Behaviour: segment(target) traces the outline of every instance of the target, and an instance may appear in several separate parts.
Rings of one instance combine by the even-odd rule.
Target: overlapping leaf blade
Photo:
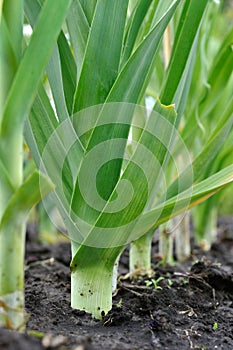
[[[0,229],[5,226],[10,225],[16,220],[22,220],[26,218],[32,206],[39,202],[42,198],[48,194],[54,186],[48,178],[41,174],[37,171],[29,176],[21,186],[14,194],[9,202],[1,219],[0,225]],[[17,212],[17,215],[14,213]],[[30,192],[30,196],[28,195]]]
[[[198,29],[208,2],[208,0],[205,0],[201,2],[197,0],[189,0],[185,2],[177,30],[171,57],[167,73],[167,77],[164,84],[160,97],[162,103],[167,104],[174,103],[175,96],[177,92],[181,87],[181,90],[187,94],[187,91],[184,90],[184,87],[187,83],[188,77],[190,73],[190,69],[192,72],[192,63],[190,66],[189,57],[196,53],[191,50],[195,42],[195,39],[198,34]],[[179,114],[178,123],[185,104],[183,96],[182,104],[183,106]],[[187,75],[187,78],[182,80],[183,75]],[[187,70],[186,66],[188,62],[190,67]],[[181,106],[176,105],[177,109]]]
[[[129,20],[127,24],[128,26],[125,36],[126,37],[124,43],[124,49],[121,61],[121,65],[123,66],[130,56],[132,52],[143,21],[145,17],[152,2],[152,0],[140,0],[137,5],[133,11]]]
[[[81,70],[86,49],[86,45],[89,34],[90,27],[85,13],[80,1],[76,0],[72,2],[67,18],[67,25],[73,49],[74,49],[75,58],[77,66],[77,82],[80,75]],[[63,51],[66,52],[67,48]]]
[[[12,132],[12,124],[22,129],[24,119],[29,111],[36,94],[36,90],[43,72],[49,59],[53,47],[56,41],[61,25],[65,18],[71,1],[62,0],[58,2],[47,0],[42,8],[41,15],[39,19],[29,45],[21,62],[9,94],[6,104],[2,122],[1,133],[7,134]],[[34,61],[38,63],[34,66],[30,63]],[[18,91],[22,92],[19,95]]]
[[[101,0],[97,2],[94,16],[91,27],[82,68],[79,79],[74,104],[74,113],[86,107],[102,103],[104,102],[117,76],[120,62],[125,22],[127,13],[128,1],[124,0],[115,1],[113,0],[105,1]]]
[[[178,193],[179,190],[184,190],[189,182],[189,175],[191,168],[193,172],[193,179],[194,183],[201,180],[206,175],[206,171],[211,163],[214,159],[218,153],[227,137],[232,127],[233,123],[233,101],[230,101],[219,122],[216,126],[213,132],[210,136],[205,145],[198,155],[190,165],[181,173],[176,181],[168,188],[167,193],[167,198],[170,198]],[[182,183],[182,188],[179,188],[179,183]]]
[[[233,180],[233,165],[230,165],[217,173],[211,176],[197,184],[192,187],[192,192],[188,189],[182,192],[176,196],[166,201],[156,208],[155,208],[147,213],[143,214],[139,224],[139,229],[146,233],[152,228],[158,227],[159,225],[191,207],[197,205],[211,196],[228,184],[230,184]],[[154,218],[157,217],[157,213],[161,213],[159,219],[155,221]]]

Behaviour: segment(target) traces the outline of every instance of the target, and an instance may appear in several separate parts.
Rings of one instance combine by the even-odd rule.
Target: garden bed
[[[201,252],[197,247],[193,247],[192,258],[184,264],[177,264],[173,267],[162,268],[159,258],[156,252],[156,243],[153,247],[153,264],[156,274],[153,278],[163,277],[157,290],[153,283],[148,286],[150,278],[146,277],[136,281],[125,277],[119,280],[117,293],[113,300],[113,310],[100,321],[92,319],[90,315],[70,308],[70,250],[68,242],[52,246],[46,246],[31,242],[27,244],[26,271],[26,309],[29,319],[27,323],[27,335],[0,329],[0,350],[40,350],[44,349],[71,350],[128,349],[132,350],[169,349],[220,349],[227,350],[233,349],[233,242],[232,235],[233,229],[229,222],[223,221],[219,229],[219,238],[208,253]],[[127,249],[121,258],[120,267],[120,272],[123,277],[127,273],[128,259]]]

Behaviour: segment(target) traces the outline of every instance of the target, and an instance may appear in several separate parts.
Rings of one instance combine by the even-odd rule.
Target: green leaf
[[[76,83],[77,67],[69,45],[63,32],[60,33],[58,40],[58,47],[60,56],[62,75],[63,82],[63,86],[66,102],[67,108],[70,116],[72,113],[73,103],[75,92],[76,87]]]
[[[53,95],[57,113],[58,116],[61,121],[68,117],[68,111],[70,115],[71,114],[76,84],[76,80],[77,68],[72,54],[68,42],[62,30],[58,39],[58,49],[55,45],[54,51],[48,65],[47,69],[49,77],[50,85]],[[35,3],[29,0],[25,0],[25,10],[28,20],[33,28],[34,27],[39,14],[41,10],[41,6],[42,0],[37,0]]]
[[[194,41],[197,34],[198,30],[203,14],[209,0],[204,0],[200,2],[199,0],[187,0],[184,5],[184,6],[176,33],[174,44],[170,61],[168,68],[167,77],[164,86],[160,95],[160,98],[163,104],[170,104],[174,102],[174,98],[175,94],[183,75],[191,50]]]
[[[22,129],[24,120],[28,113],[35,97],[37,88],[44,69],[47,64],[58,35],[70,4],[70,1],[62,0],[54,2],[53,0],[47,0],[44,5],[27,49],[21,62],[8,96],[3,117],[2,124],[1,133],[7,135],[12,133],[12,124],[16,128]]]
[[[150,24],[150,27],[153,28],[161,19],[164,15],[168,11],[171,6],[173,6],[174,0],[168,0],[164,1],[158,0],[160,1],[154,1],[154,13],[153,18]]]
[[[203,178],[203,176],[211,163],[215,158],[226,139],[226,138],[230,131],[233,124],[233,99],[228,105],[217,125],[198,155],[190,165],[182,172],[174,183],[168,188],[167,193],[167,199],[177,194],[181,190],[180,186],[182,186],[182,190],[186,189],[187,184],[189,184],[190,173],[192,172],[193,178],[194,183],[198,181]]]
[[[74,104],[74,113],[84,108],[104,102],[117,76],[120,60],[125,22],[126,20],[128,1],[126,0],[108,0],[107,2],[103,0],[99,0],[97,3],[95,12],[88,40],[83,65],[78,84]]]
[[[146,86],[144,86],[144,82],[148,79],[148,74],[150,77],[150,70],[153,65],[156,55],[163,33],[165,29],[176,9],[178,4],[179,4],[179,0],[174,0],[171,6],[164,15],[161,19],[151,30],[141,43],[127,62],[118,76],[116,81],[113,86],[107,98],[106,102],[123,102],[136,103],[140,100],[140,96],[144,93]]]
[[[171,198],[143,215],[138,225],[137,230],[145,233],[149,231],[150,229],[155,228],[171,219],[173,217],[185,211],[186,210],[195,206],[202,202],[233,181],[233,165],[230,165],[222,170],[197,184],[193,186],[191,190],[189,188],[176,196]]]
[[[47,69],[49,81],[54,101],[58,118],[60,121],[64,120],[68,117],[68,113],[63,89],[62,78],[60,59],[59,53],[57,44],[54,49],[48,64]],[[37,20],[41,10],[41,6],[43,2],[42,0],[36,0],[36,2],[28,1],[25,2],[25,10],[26,14],[31,26],[34,28],[35,24]]]
[[[223,93],[228,81],[232,75],[233,55],[233,27],[225,38],[220,48],[216,54],[216,59],[214,60],[213,65],[209,74],[208,79],[209,88],[205,97],[203,101],[200,101],[200,110],[199,112],[203,119],[211,110],[212,110],[217,103],[220,98],[222,98]]]
[[[152,2],[152,0],[140,0],[134,9],[133,13],[132,13],[128,23],[128,29],[126,33],[126,38],[124,43],[124,47],[123,56],[121,61],[121,65],[123,66],[130,56],[134,47],[135,42],[140,28],[149,8]]]
[[[80,162],[79,156],[82,157],[83,153],[83,149],[78,147],[79,143],[76,134],[75,134],[69,119],[67,119],[64,123],[59,125],[49,101],[48,97],[42,85],[40,86],[39,93],[35,100],[30,117],[25,126],[25,137],[38,167],[47,172],[56,187],[56,192],[54,196],[53,202],[56,202],[60,210],[64,220],[69,227],[73,225],[72,224],[69,218],[70,203],[73,191],[73,176],[76,180],[77,172],[77,168]],[[70,141],[72,146],[73,139],[76,147],[70,147]],[[57,197],[57,193],[60,193],[60,198]],[[62,160],[61,160],[64,155],[64,165]],[[61,186],[61,179],[63,183]],[[73,232],[75,230],[72,226]]]
[[[8,204],[2,217],[0,224],[0,231],[2,227],[3,227],[13,223],[16,220],[21,220],[21,221],[25,220],[28,213],[32,206],[36,204],[52,190],[54,186],[48,178],[41,174],[36,170],[32,175],[30,175],[20,187],[16,190]]]
[[[71,41],[75,56],[77,67],[77,82],[80,75],[81,70],[85,53],[90,27],[89,26],[88,20],[85,14],[82,6],[80,1],[76,0],[72,2],[67,18],[67,25]]]
[[[14,187],[13,186],[11,183],[9,175],[6,168],[5,167],[0,158],[0,179],[1,179],[0,181],[1,185],[3,188],[7,188],[11,190],[13,192]]]
[[[21,0],[8,0],[3,2],[3,14],[6,21],[8,28],[10,34],[11,32],[11,42],[17,62],[18,64],[20,60],[22,54],[22,50],[23,28],[23,1]]]
[[[3,15],[0,22],[0,68],[1,66],[0,83],[1,88],[0,91],[0,125],[1,125],[6,98],[12,83],[15,74],[17,70],[17,61],[11,41],[11,37],[4,17]]]
[[[48,141],[50,137],[58,125],[58,122],[55,115],[47,95],[41,83],[39,86],[38,93],[33,104],[31,113],[28,119],[25,124],[25,134],[26,140],[29,146],[33,153],[34,158],[38,166],[40,163],[40,158],[43,152],[44,148]]]
[[[96,8],[97,0],[87,0],[89,1],[84,0],[80,0],[80,4],[82,5],[83,11],[88,21],[89,25],[90,26],[91,26],[94,14]]]
[[[11,182],[11,180],[9,176],[9,174],[3,163],[0,158],[0,189],[2,201],[1,199],[0,204],[0,221],[1,219],[3,211],[4,213],[5,207],[5,203],[9,200],[12,195],[14,191],[14,187]],[[4,202],[3,200],[4,197]]]
[[[227,85],[232,75],[233,49],[232,51],[233,39],[233,29],[231,29],[224,40],[221,46],[215,55],[217,59],[214,59],[207,78],[208,88],[203,84],[198,92],[196,105],[195,103],[193,108],[190,112],[190,117],[188,119],[182,132],[183,138],[187,143],[193,132],[196,128],[196,124],[195,111],[198,110],[198,114],[200,118],[200,122],[204,122],[204,119],[210,118],[212,120],[213,118],[212,114],[214,108],[218,102],[223,100],[228,101],[230,97],[228,99],[226,93]]]
[[[61,69],[60,58],[58,49],[57,44],[54,49],[53,53],[50,59],[47,67],[48,77],[53,97],[56,109],[57,114],[59,121],[63,121],[69,117],[68,111],[67,109],[65,97],[63,87],[62,74]]]

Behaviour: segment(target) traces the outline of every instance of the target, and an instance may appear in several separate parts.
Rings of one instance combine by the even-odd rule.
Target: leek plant
[[[25,118],[27,117],[34,99],[40,79],[47,64],[52,50],[70,2],[65,0],[56,2],[48,0],[44,6],[29,45],[25,49],[23,34],[23,21],[24,13],[22,0],[2,0],[0,4],[0,117],[0,324],[12,328],[19,329],[24,326],[24,254],[26,221],[29,210],[34,205],[53,188],[52,182],[36,170],[28,174],[23,168],[23,131]]]
[[[183,147],[177,128],[186,101],[186,91],[189,86],[200,23],[208,1],[190,0],[183,1],[177,0],[160,1],[146,0],[136,1],[116,0],[73,0],[66,19],[66,24],[60,34],[46,70],[53,101],[49,97],[44,87],[40,84],[25,130],[25,136],[38,167],[49,176],[56,187],[50,196],[58,208],[71,241],[72,254],[71,269],[71,306],[88,312],[99,319],[111,309],[114,268],[119,256],[127,244],[138,239],[147,240],[146,233],[152,233],[156,227],[183,211],[207,198],[233,180],[233,165],[228,167],[200,182],[192,183],[192,164],[181,174],[174,149]],[[162,105],[158,100],[151,112],[139,105],[143,100],[159,54],[164,32],[177,10],[180,14],[174,47],[161,95]],[[42,0],[25,0],[25,13],[33,29],[41,10]],[[165,182],[165,171],[169,158],[177,168],[178,177],[169,187]],[[158,201],[156,194],[162,191]],[[188,159],[189,153],[182,149]]]

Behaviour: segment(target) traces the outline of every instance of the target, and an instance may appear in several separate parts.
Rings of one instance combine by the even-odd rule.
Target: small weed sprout
[[[164,277],[160,277],[158,278],[155,280],[156,279],[146,280],[145,282],[147,287],[151,286],[153,284],[155,289],[160,289],[161,291],[162,287],[157,284],[162,281],[163,279],[164,281]]]
[[[117,308],[121,308],[122,306],[122,297],[116,305]]]
[[[167,280],[168,286],[170,289],[173,284],[172,280],[170,279]]]
[[[189,283],[190,282],[186,279],[183,279],[182,282],[183,285],[185,285]]]

